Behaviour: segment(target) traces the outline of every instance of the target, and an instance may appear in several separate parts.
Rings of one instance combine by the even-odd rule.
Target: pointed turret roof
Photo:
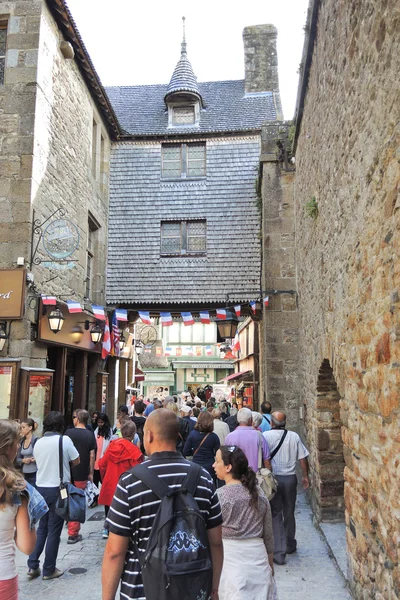
[[[197,83],[197,79],[195,75],[191,64],[187,56],[187,48],[185,36],[185,19],[183,16],[183,40],[181,44],[181,56],[176,66],[168,86],[165,98],[166,103],[173,95],[182,93],[191,94],[202,101],[200,91]]]

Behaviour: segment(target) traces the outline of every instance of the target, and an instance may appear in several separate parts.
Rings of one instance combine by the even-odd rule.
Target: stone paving
[[[344,577],[332,556],[332,549],[339,548],[343,557],[343,550],[345,542],[343,525],[329,525],[329,542],[334,541],[329,548],[325,538],[313,524],[311,512],[304,495],[299,495],[296,511],[298,552],[287,557],[287,563],[282,566],[275,565],[275,570],[279,600],[334,600],[351,600]],[[85,522],[82,528],[83,541],[74,545],[67,545],[67,528],[63,530],[58,559],[57,567],[66,571],[61,578],[50,581],[44,581],[40,578],[29,582],[26,576],[26,557],[18,552],[17,560],[20,592],[18,600],[74,600],[80,598],[87,598],[91,600],[101,600],[101,567],[103,552],[106,541],[101,538],[103,520]],[[89,518],[95,514],[102,518],[101,507],[89,510]],[[75,569],[85,569],[84,573],[74,572]],[[343,544],[339,543],[342,537]]]

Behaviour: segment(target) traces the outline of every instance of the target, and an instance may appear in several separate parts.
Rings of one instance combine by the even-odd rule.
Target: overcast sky
[[[270,23],[278,28],[278,59],[281,97],[285,119],[292,119],[294,112],[298,81],[297,71],[301,60],[308,0],[247,0],[237,4],[229,0],[204,0],[200,1],[176,0],[112,0],[66,0],[101,80],[105,86],[168,83],[180,55],[180,45],[182,38],[182,16],[186,16],[186,35],[188,54],[198,81],[244,79],[242,31],[245,26]]]

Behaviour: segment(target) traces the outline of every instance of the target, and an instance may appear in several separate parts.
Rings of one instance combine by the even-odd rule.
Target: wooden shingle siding
[[[259,214],[256,205],[255,183],[260,149],[258,136],[244,137],[207,141],[206,179],[167,182],[161,178],[161,143],[144,143],[128,142],[114,145],[111,162],[109,242],[107,299],[109,303],[223,302],[227,293],[238,301],[251,300],[260,286],[260,271]],[[207,256],[195,257],[160,257],[160,229],[161,221],[169,220],[207,219]]]

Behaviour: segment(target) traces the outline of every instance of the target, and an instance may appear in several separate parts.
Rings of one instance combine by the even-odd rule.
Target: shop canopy
[[[140,382],[145,380],[145,375],[143,371],[138,368],[136,368],[135,377],[134,376],[134,381]]]
[[[226,377],[221,381],[229,382],[227,381],[233,381],[246,378],[247,377],[252,375],[252,371],[250,370],[246,370],[248,371],[238,372],[237,372]]]

